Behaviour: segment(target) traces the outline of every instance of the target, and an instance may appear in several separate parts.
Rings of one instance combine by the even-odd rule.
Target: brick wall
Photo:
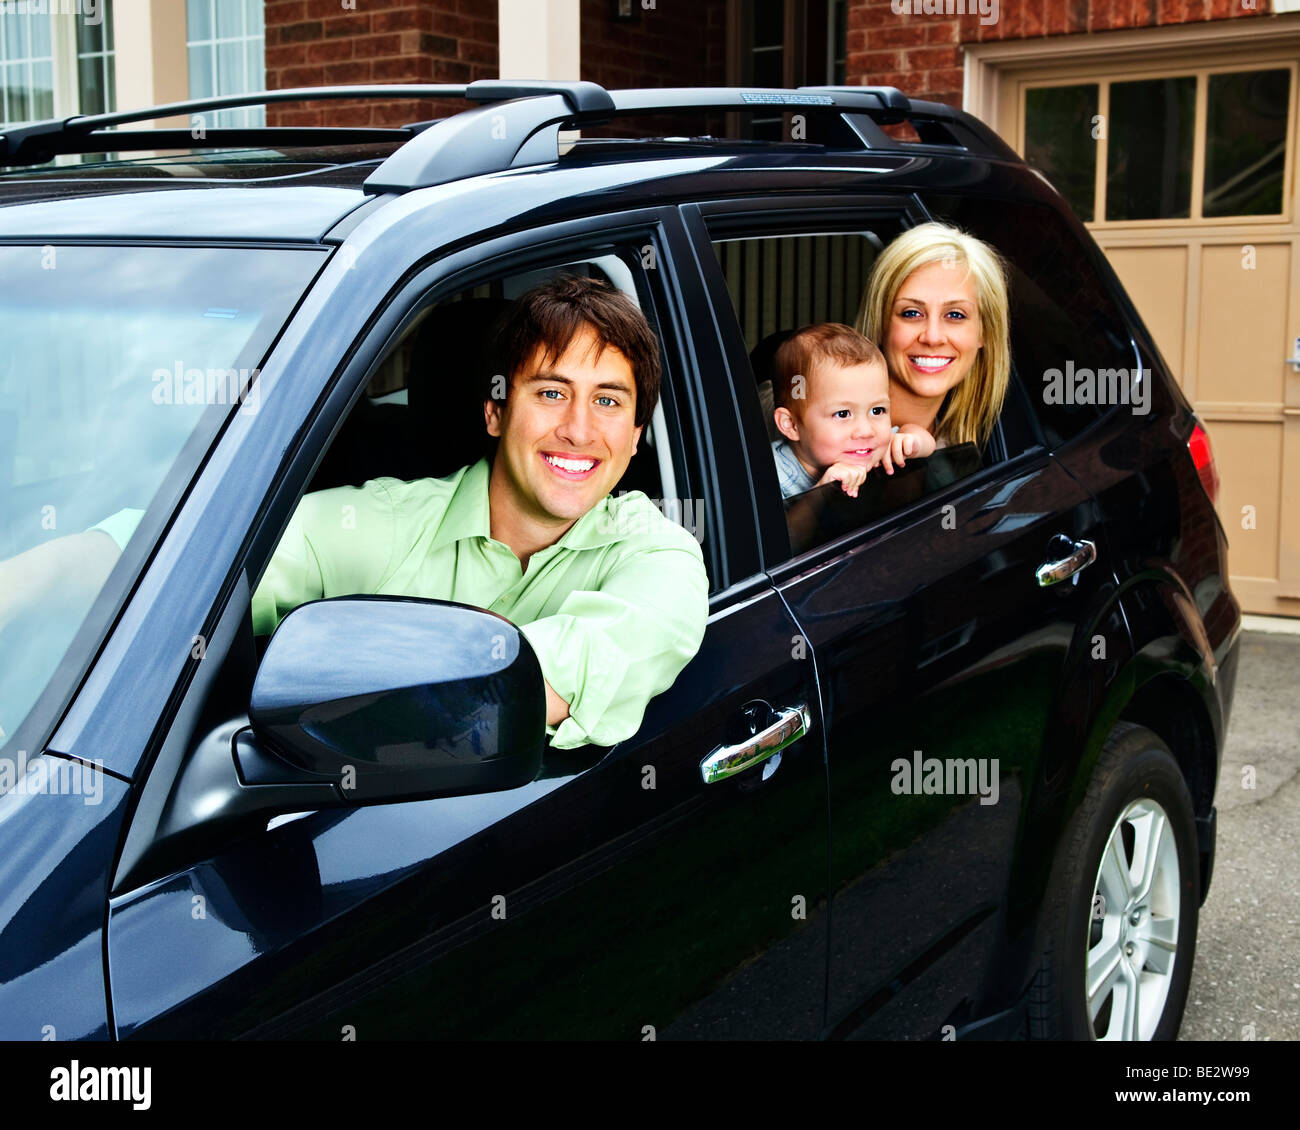
[[[1270,0],[1254,0],[1255,8],[1243,7],[1243,0],[998,0],[996,22],[984,25],[977,10],[964,15],[925,14],[922,0],[912,0],[913,14],[896,14],[890,0],[849,0],[846,71],[850,82],[897,86],[910,96],[960,105],[963,71],[962,44],[999,39],[1015,39],[1238,18],[1253,18],[1271,10]],[[965,7],[978,9],[978,4],[968,0]]]
[[[413,82],[459,83],[498,76],[497,0],[346,0],[284,0],[266,0],[267,87]],[[965,15],[925,14],[924,5],[946,6],[942,0],[910,0],[914,14],[894,13],[892,0],[849,0],[847,69],[850,82],[895,85],[911,95],[960,105],[963,69],[962,44],[992,39],[1014,39],[1256,16],[1270,11],[1272,1],[1252,0],[999,0],[997,22],[984,26],[977,10]],[[725,84],[726,0],[660,0],[631,23],[612,21],[610,0],[581,0],[582,78],[613,88]],[[278,125],[389,125],[434,117],[464,109],[464,102],[343,102],[268,109],[268,123]],[[633,132],[679,133],[715,130],[718,120],[692,122],[673,118],[638,122]]]
[[[266,57],[268,90],[299,86],[432,82],[461,83],[498,76],[498,24],[496,0],[357,0],[349,8],[340,0],[266,0]],[[610,0],[581,0],[582,78],[613,88],[725,84],[725,0],[659,0],[654,9],[637,8],[639,18],[628,23],[612,21]],[[454,113],[465,108],[464,102],[411,101],[343,102],[268,108],[268,125],[392,125]],[[619,133],[676,133],[719,128],[717,119],[688,124],[679,119],[645,119]]]
[[[640,11],[637,21],[615,22],[610,17],[610,0],[581,0],[581,77],[611,89],[647,87],[725,85],[726,0],[658,0],[654,9]],[[622,136],[697,133],[721,129],[721,119],[701,116],[695,122],[680,118],[644,118],[609,131]],[[592,136],[606,131],[588,130],[583,134]]]
[[[725,85],[725,40],[726,0],[657,0],[656,9],[640,11],[638,19],[632,22],[614,22],[610,17],[610,0],[581,0],[582,78],[613,88],[707,85]]]
[[[268,90],[300,86],[406,83],[465,83],[498,75],[498,33],[496,0],[357,0],[345,8],[344,0],[266,0],[266,58]],[[394,125],[455,113],[465,108],[464,101],[347,101],[267,107],[269,125]]]

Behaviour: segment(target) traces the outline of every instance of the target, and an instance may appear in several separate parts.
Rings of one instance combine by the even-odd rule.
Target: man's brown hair
[[[822,323],[804,327],[792,335],[778,347],[773,360],[772,371],[774,406],[794,411],[793,400],[808,400],[808,383],[816,366],[830,364],[846,366],[868,363],[886,364],[883,354],[873,342],[847,325],[840,323]],[[803,376],[804,386],[800,398],[793,395],[795,376]]]
[[[603,281],[563,274],[534,287],[514,301],[493,327],[489,351],[494,361],[484,399],[491,399],[499,389],[497,375],[504,374],[510,383],[537,348],[542,347],[541,365],[558,359],[587,325],[593,330],[599,343],[597,357],[609,346],[625,355],[633,371],[636,393],[635,424],[642,427],[650,421],[658,400],[661,375],[659,342],[641,310],[631,299]]]

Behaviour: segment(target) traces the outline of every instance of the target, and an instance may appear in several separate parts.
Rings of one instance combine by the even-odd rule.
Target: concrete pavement
[[[1217,794],[1218,836],[1216,860],[1210,893],[1201,913],[1193,977],[1180,1040],[1300,1040],[1300,632],[1246,630],[1242,636],[1240,665]]]

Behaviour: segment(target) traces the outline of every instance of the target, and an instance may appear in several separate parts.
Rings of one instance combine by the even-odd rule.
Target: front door
[[[563,254],[516,247],[504,276],[460,278],[457,295],[480,287],[507,301],[528,278],[555,268],[602,273],[639,302],[664,342],[664,419],[648,431],[642,477],[666,492],[671,470],[673,511],[701,538],[712,585],[709,624],[701,650],[668,691],[652,700],[639,733],[613,748],[549,753],[540,779],[518,790],[351,810],[289,815],[189,866],[114,897],[109,920],[109,955],[117,1029],[122,1036],[305,1036],[326,1039],[433,1038],[626,1039],[813,1036],[823,1026],[826,965],[827,792],[813,670],[794,656],[795,624],[756,560],[749,497],[716,485],[734,482],[740,458],[736,422],[710,384],[721,381],[717,342],[690,337],[692,289],[675,279],[675,212],[666,224],[638,222],[613,240],[588,223]],[[755,747],[783,721],[792,744],[708,784],[700,766],[722,750]],[[184,977],[159,978],[159,953]]]

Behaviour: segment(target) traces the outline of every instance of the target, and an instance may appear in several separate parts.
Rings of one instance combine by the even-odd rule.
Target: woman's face
[[[901,285],[890,309],[884,350],[892,379],[919,399],[932,400],[942,397],[968,374],[983,344],[974,279],[963,264],[938,262],[915,270]]]

